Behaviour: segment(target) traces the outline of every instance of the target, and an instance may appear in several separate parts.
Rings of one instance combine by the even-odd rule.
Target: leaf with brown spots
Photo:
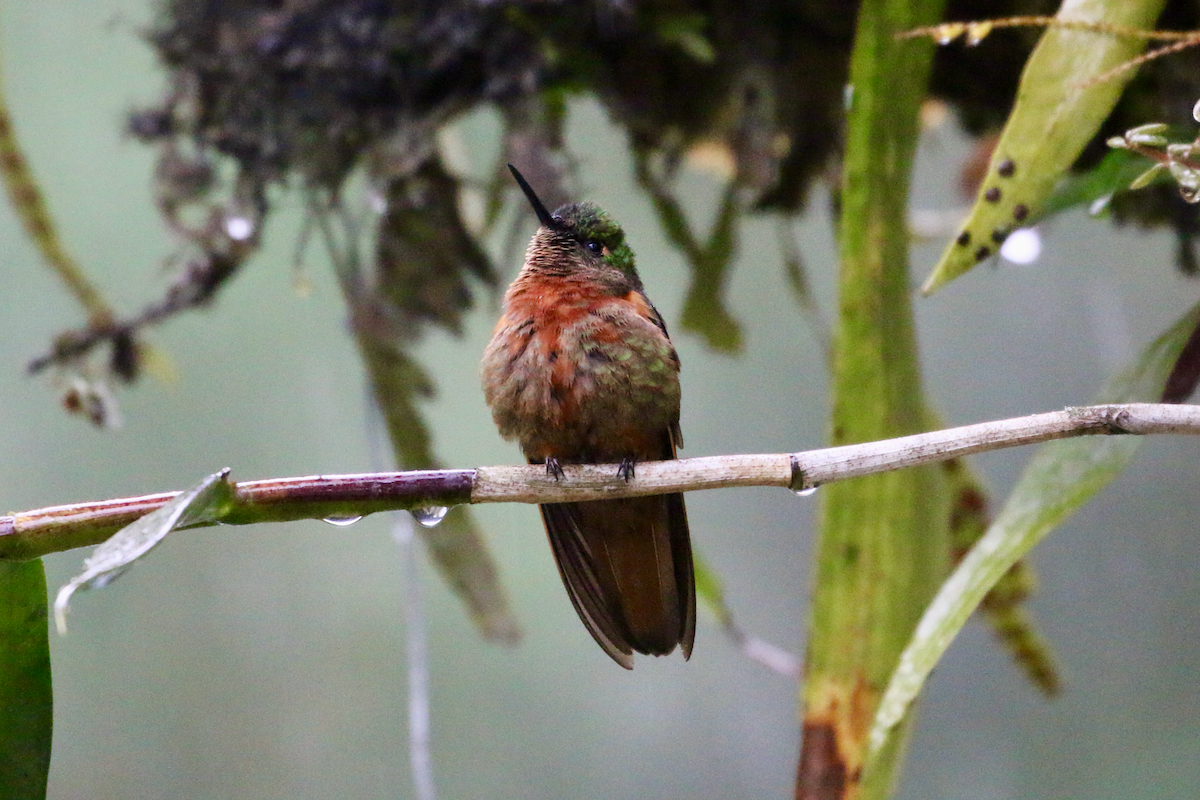
[[[990,241],[1038,218],[1049,195],[1109,114],[1135,69],[1092,81],[1143,52],[1146,40],[1093,31],[1051,28],[1046,31],[1025,68],[1014,107],[992,157],[974,205],[958,237],[949,244],[921,291],[928,295],[992,255],[991,247],[971,247],[971,242]],[[1066,0],[1057,19],[1100,21],[1118,27],[1143,28],[1153,26],[1166,0]]]

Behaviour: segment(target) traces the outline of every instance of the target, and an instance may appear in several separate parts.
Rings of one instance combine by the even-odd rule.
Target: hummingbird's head
[[[564,265],[573,265],[577,268],[594,267],[615,269],[640,288],[632,250],[626,242],[622,227],[597,205],[589,202],[564,205],[551,215],[517,169],[510,164],[509,167],[535,211],[542,226],[531,245],[552,255],[553,260]]]

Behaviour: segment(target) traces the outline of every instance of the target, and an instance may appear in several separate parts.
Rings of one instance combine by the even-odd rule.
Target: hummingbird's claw
[[[553,457],[548,457],[545,461],[546,473],[552,476],[557,480],[561,479],[564,474],[563,470],[557,459]]]
[[[635,477],[635,467],[636,459],[631,456],[627,456],[622,461],[617,472],[618,477],[623,479],[627,483]]]

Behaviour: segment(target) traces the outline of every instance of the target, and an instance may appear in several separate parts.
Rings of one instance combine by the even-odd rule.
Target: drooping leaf
[[[38,183],[18,143],[3,90],[0,84],[0,181],[6,189],[12,208],[41,254],[47,266],[58,275],[93,320],[105,320],[111,317],[112,311],[102,296],[64,246]]]
[[[432,450],[430,436],[417,405],[419,398],[432,394],[433,384],[419,364],[389,334],[388,327],[356,322],[354,329],[376,402],[381,412],[396,461],[403,469],[431,469],[440,466]],[[520,637],[519,625],[512,611],[495,562],[478,527],[465,507],[449,515],[435,528],[419,528],[419,534],[441,576],[464,603],[472,620],[485,638],[502,643],[515,643]],[[365,316],[372,303],[370,298],[352,298],[356,316]]]
[[[105,587],[122,574],[135,562],[160,543],[171,531],[217,520],[233,502],[232,487],[226,480],[230,470],[226,468],[209,476],[192,488],[181,493],[158,509],[143,516],[123,528],[95,549],[92,556],[85,560],[83,571],[60,589],[54,604],[57,628],[60,634],[66,633],[66,615],[71,597],[76,590]]]
[[[460,181],[446,170],[435,152],[411,172],[390,173],[384,164],[377,167],[374,178],[388,180],[388,212],[380,222],[372,281],[361,280],[359,257],[353,246],[353,236],[345,237],[351,245],[331,251],[351,316],[353,333],[365,365],[372,395],[381,413],[396,463],[401,469],[433,469],[439,466],[419,402],[435,394],[435,382],[411,354],[410,344],[420,338],[426,322],[459,333],[462,313],[473,303],[468,277],[490,287],[496,281],[489,259],[468,228],[459,210]],[[519,628],[507,600],[495,563],[469,511],[461,509],[434,528],[421,527],[419,533],[442,577],[464,603],[484,638],[509,644],[519,639]]]
[[[993,255],[1011,230],[1030,223],[1043,213],[1046,199],[1109,114],[1135,70],[1128,70],[1101,80],[1096,79],[1138,55],[1145,47],[1145,39],[1092,31],[1051,27],[1045,32],[1025,68],[1014,107],[990,161],[970,215],[955,240],[950,243],[922,289],[927,295]],[[1101,21],[1120,27],[1152,28],[1166,0],[1065,0],[1058,13],[1057,19]]]
[[[897,722],[902,719],[936,663],[988,591],[1003,577],[1010,567],[1061,522],[1117,476],[1129,462],[1143,439],[1136,436],[1091,436],[1059,440],[1044,445],[1030,461],[1004,507],[987,532],[959,564],[928,607],[891,678],[872,725],[869,744],[873,753],[882,752]],[[1195,307],[1146,349],[1132,366],[1110,380],[1097,399],[1098,404],[1157,400],[1168,375],[1200,319],[1200,305]]]
[[[706,240],[701,241],[692,228],[680,204],[669,187],[669,178],[654,168],[655,155],[643,148],[635,151],[635,164],[639,183],[647,192],[653,204],[661,226],[669,241],[685,256],[692,271],[692,278],[682,312],[681,325],[685,330],[701,335],[709,347],[720,352],[739,352],[742,346],[741,326],[725,306],[725,288],[736,247],[737,224],[741,211],[736,185],[733,181],[726,187],[721,204]]]
[[[416,339],[424,323],[434,324],[457,334],[461,333],[463,313],[474,303],[468,277],[494,287],[496,279],[490,260],[463,220],[459,208],[461,188],[459,179],[447,170],[439,157],[433,155],[412,172],[397,176],[379,175],[376,179],[387,178],[386,207],[377,230],[376,257],[376,285],[390,312],[399,316],[397,327]]]
[[[779,226],[779,240],[785,276],[796,300],[802,316],[819,345],[827,366],[832,362],[832,345],[830,339],[830,327],[814,294],[808,272],[798,245],[793,237],[789,222],[781,220]]]
[[[501,105],[503,120],[503,150],[493,167],[487,193],[484,218],[484,230],[490,232],[515,188],[508,164],[515,165],[535,189],[548,209],[553,210],[573,200],[568,184],[573,163],[566,147],[565,129],[568,113],[566,91],[548,88],[539,93],[508,98]],[[525,232],[530,221],[527,204],[522,197],[517,203],[520,230]],[[519,262],[519,258],[504,257],[503,263]]]
[[[1025,605],[1036,584],[1036,578],[1028,561],[1023,559],[1015,562],[984,597],[980,605],[980,612],[999,640],[1031,682],[1046,695],[1055,695],[1059,690],[1061,681],[1048,643],[1038,631]],[[956,564],[986,532],[990,524],[988,496],[979,478],[965,459],[954,459],[943,463],[951,495],[950,532],[953,559]]]
[[[42,560],[36,559],[22,563],[0,562],[0,796],[8,800],[45,800],[51,752],[53,703],[49,646],[45,578]]]

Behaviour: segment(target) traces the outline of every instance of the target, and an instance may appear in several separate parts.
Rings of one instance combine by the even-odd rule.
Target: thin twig
[[[925,37],[940,39],[953,39],[976,28],[985,34],[997,28],[1040,27],[1089,32],[1123,38],[1143,39],[1149,41],[1168,41],[1193,40],[1197,38],[1198,31],[1158,31],[1115,25],[1102,21],[1075,19],[1066,19],[1054,16],[1017,16],[999,19],[982,19],[974,21],[957,21],[911,29],[895,35],[897,40]]]
[[[779,486],[799,492],[832,482],[979,453],[1081,435],[1152,434],[1200,434],[1200,406],[1137,403],[1082,407],[948,429],[875,442],[794,453],[716,456],[641,463],[631,481],[618,478],[617,465],[564,465],[561,480],[537,465],[299,477],[238,482],[234,502],[219,521],[234,524],[361,516],[380,511],[473,503],[521,502],[532,503],[584,501],[707,489],[755,486]],[[170,500],[176,492],[147,496],[59,506],[0,516],[0,560],[22,560],[100,542],[125,525]]]
[[[969,45],[976,45],[994,30],[1003,28],[1042,27],[1060,30],[1087,32],[1123,38],[1172,43],[1128,60],[1080,85],[1078,89],[1085,89],[1104,82],[1146,63],[1200,44],[1200,31],[1157,31],[1115,25],[1102,21],[1068,19],[1052,16],[1017,16],[1003,19],[949,22],[913,29],[896,34],[897,39],[929,37],[944,45],[964,35]]]
[[[1180,52],[1200,44],[1200,32],[1190,32],[1189,36],[1173,43],[1150,51],[1128,60],[1088,80],[1079,88],[1084,89],[1103,83],[1125,72],[1139,67],[1149,62],[1174,53]]]
[[[410,513],[391,512],[392,536],[398,547],[403,578],[401,599],[405,636],[405,661],[407,678],[409,761],[416,800],[436,800],[437,795],[433,772],[429,653],[427,632],[429,619],[421,582],[420,558],[414,527],[414,518]],[[367,432],[372,466],[378,468],[389,462],[386,427],[381,409],[368,389],[364,393],[368,421]]]
[[[414,519],[408,514],[394,512],[392,524],[393,538],[400,547],[404,582],[404,612],[409,706],[408,711],[409,753],[414,789],[417,800],[436,800],[437,794],[433,776],[430,693],[429,658],[427,639],[427,619],[421,583],[420,564],[414,530]]]

